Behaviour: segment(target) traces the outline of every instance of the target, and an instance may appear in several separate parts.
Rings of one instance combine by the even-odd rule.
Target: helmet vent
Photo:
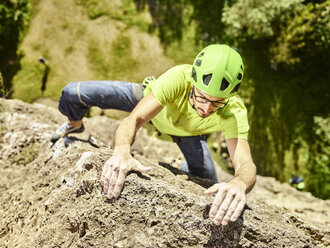
[[[240,66],[240,67],[243,72],[243,65]]]
[[[202,57],[204,54],[204,52],[202,52],[202,53],[198,55],[198,57]]]
[[[230,83],[224,78],[223,77],[221,84],[220,90],[222,91],[226,90]]]
[[[237,84],[231,92],[231,93],[238,92],[238,91],[240,87],[240,84],[241,83]]]
[[[203,75],[203,83],[207,86],[208,86],[210,81],[211,81],[212,75],[213,74],[205,74],[207,75]]]
[[[197,77],[195,68],[193,66],[192,73],[192,77],[195,81],[196,83],[197,81]]]
[[[195,65],[197,66],[201,66],[202,60],[196,60]]]
[[[241,80],[242,78],[242,74],[240,72],[237,77],[238,80]]]

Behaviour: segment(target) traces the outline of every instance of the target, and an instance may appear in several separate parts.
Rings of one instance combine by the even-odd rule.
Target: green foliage
[[[291,173],[301,172],[308,179],[307,188],[314,194],[320,197],[329,197],[329,180],[324,181],[327,170],[329,155],[322,147],[327,147],[327,140],[318,140],[318,149],[314,148],[316,138],[314,116],[320,116],[327,117],[329,113],[329,92],[328,87],[330,62],[329,61],[329,17],[330,0],[327,0],[320,4],[302,4],[305,2],[296,0],[284,1],[269,0],[265,1],[249,0],[240,0],[231,6],[226,6],[223,15],[223,19],[226,25],[226,38],[239,46],[246,65],[246,81],[252,82],[250,91],[252,92],[248,107],[250,116],[251,128],[250,139],[255,161],[258,167],[258,172],[263,175],[274,176],[282,181],[286,181]],[[323,181],[323,186],[320,185],[319,181]]]
[[[195,24],[192,23],[189,27],[185,28],[184,33],[185,31],[185,35],[183,36],[181,41],[174,41],[169,44],[167,44],[166,49],[166,54],[173,59],[174,59],[177,64],[188,64],[193,62],[197,53],[203,48],[203,46],[200,42],[198,45],[195,41],[196,35],[196,29]]]
[[[277,33],[277,30],[280,25],[284,25],[287,20],[301,9],[303,0],[239,0],[232,6],[225,5],[223,16],[223,20],[226,25],[226,33],[229,38],[233,40],[237,40],[237,43],[242,43],[249,39],[253,39],[253,40],[273,38]]]
[[[281,29],[281,32],[271,48],[272,57],[276,63],[292,64],[307,63],[311,55],[315,57],[319,56],[322,60],[328,60],[330,44],[330,1],[328,0],[321,4],[309,4],[304,6],[303,10],[290,21],[287,27]],[[321,66],[317,60],[310,63],[316,67]]]
[[[228,4],[233,1],[219,0],[211,0],[205,1],[197,0],[199,1],[193,0],[189,1],[193,8],[193,13],[190,19],[196,21],[196,34],[195,39],[196,43],[210,44],[211,43],[218,43],[224,40],[224,25],[222,21],[222,13],[225,2]]]
[[[0,28],[0,70],[3,74],[4,85],[6,93],[10,96],[11,92],[12,84],[11,80],[14,75],[20,66],[20,61],[21,55],[17,53],[18,44],[19,44],[23,37],[29,20],[30,10],[29,0],[5,0],[0,3],[0,21],[1,25]],[[4,95],[0,95],[1,98]]]
[[[185,0],[160,0],[157,5],[157,0],[153,3],[150,2],[149,6],[149,10],[152,17],[153,18],[153,22],[151,31],[158,30],[160,39],[163,43],[167,44],[174,40],[180,40],[182,37],[182,32],[184,23],[183,16]]]
[[[191,8],[187,0],[156,0],[154,1],[147,1],[149,11],[152,18],[152,23],[150,27],[150,32],[156,32],[160,39],[163,44],[168,45],[176,41],[181,41],[183,34],[184,28],[187,27],[191,14]],[[135,1],[138,10],[145,9],[146,5],[146,1],[136,0]]]
[[[330,199],[330,166],[329,168],[330,160],[330,117],[326,118],[315,116],[314,121],[315,125],[313,130],[314,132],[313,142],[310,147],[309,154],[309,160],[307,166],[310,173],[307,178],[307,182],[308,190],[312,191],[316,195],[321,198],[326,199]]]

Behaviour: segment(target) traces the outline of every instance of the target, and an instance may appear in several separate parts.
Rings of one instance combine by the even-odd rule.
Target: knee
[[[71,103],[73,103],[75,98],[77,95],[77,82],[70,82],[70,83],[66,85],[62,91],[59,101],[58,107],[60,111],[60,113],[61,111],[63,114],[70,104]]]
[[[62,91],[62,96],[66,97],[70,97],[78,95],[77,94],[77,82],[71,82],[67,84]]]

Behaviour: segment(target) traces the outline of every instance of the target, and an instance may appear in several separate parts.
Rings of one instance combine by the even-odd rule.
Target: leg
[[[60,138],[65,136],[70,133],[79,133],[84,131],[84,127],[82,120],[90,107],[97,106],[103,109],[114,109],[128,111],[132,111],[137,104],[143,97],[143,86],[140,84],[116,81],[92,81],[88,82],[71,82],[63,89],[59,103],[59,109],[61,113],[68,117],[69,122],[65,123],[54,132],[50,140],[54,143]]]
[[[180,137],[177,142],[177,144],[182,152],[187,162],[184,164],[182,164],[182,170],[191,174],[197,176],[210,179],[215,182],[218,182],[218,180],[214,164],[207,144],[204,135],[188,137]]]
[[[137,104],[143,97],[142,90],[143,92],[143,86],[139,84],[116,81],[90,81],[88,82],[71,82],[63,89],[59,104],[59,109],[63,114],[67,116],[70,121],[78,121],[82,119],[90,107],[97,106],[103,109],[114,109],[126,111],[132,111]]]

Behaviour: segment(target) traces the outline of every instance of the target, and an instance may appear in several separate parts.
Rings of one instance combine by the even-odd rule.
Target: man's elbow
[[[123,119],[123,121],[130,123],[132,125],[134,125],[136,131],[146,123],[147,121],[142,118],[134,113],[131,113],[130,115]]]

